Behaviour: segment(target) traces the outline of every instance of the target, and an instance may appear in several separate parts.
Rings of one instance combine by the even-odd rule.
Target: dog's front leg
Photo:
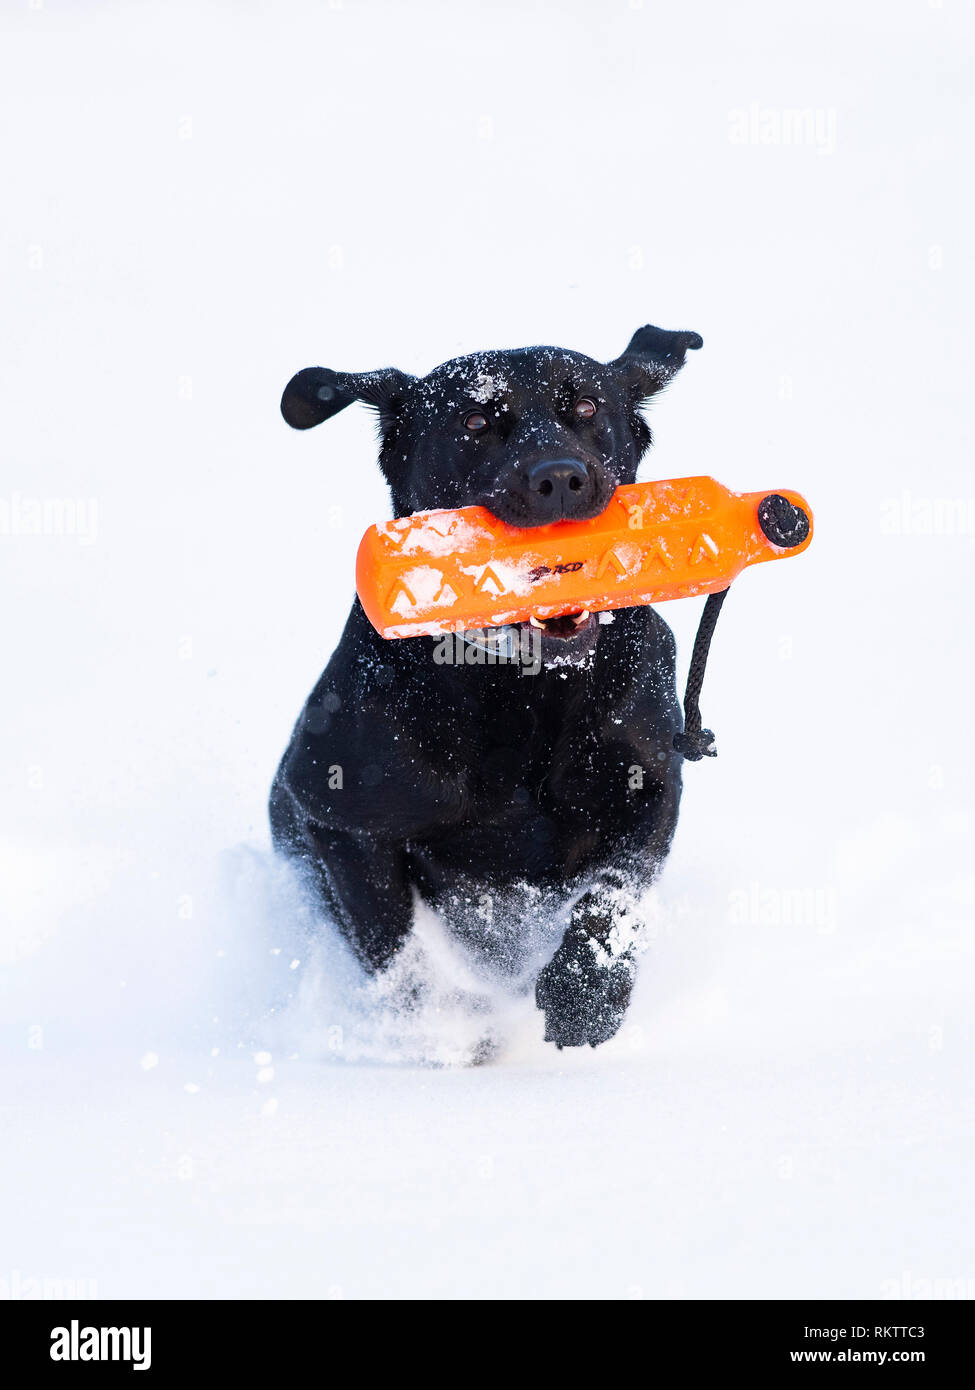
[[[541,970],[536,983],[536,1004],[545,1014],[545,1040],[554,1042],[559,1048],[588,1045],[595,1047],[616,1035],[629,1004],[635,975],[638,922],[632,897],[615,888],[601,887],[586,893],[574,907],[569,926],[553,959]]]
[[[367,970],[378,971],[387,965],[403,943],[413,924],[413,897],[407,873],[405,846],[369,835],[316,826],[308,831],[315,844],[316,855],[311,867],[322,897]]]

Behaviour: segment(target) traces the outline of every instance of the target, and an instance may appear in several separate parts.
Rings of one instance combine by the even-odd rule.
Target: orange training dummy
[[[724,590],[745,566],[801,553],[812,540],[812,516],[807,502],[794,491],[734,493],[707,476],[619,486],[605,511],[594,518],[521,529],[502,522],[481,506],[423,512],[369,527],[360,544],[356,564],[356,589],[368,618],[384,638],[439,634],[648,604]]]

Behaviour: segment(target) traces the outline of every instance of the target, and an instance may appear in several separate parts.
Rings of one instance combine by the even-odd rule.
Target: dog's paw
[[[537,980],[535,993],[537,1006],[545,1015],[545,1040],[555,1043],[558,1048],[589,1045],[595,1047],[613,1037],[621,1025],[631,997],[635,968],[631,955],[625,954],[611,958],[583,928],[569,930],[552,960],[542,969]]]

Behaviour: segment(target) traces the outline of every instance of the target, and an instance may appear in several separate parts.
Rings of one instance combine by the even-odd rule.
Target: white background
[[[956,0],[533,3],[131,4],[4,1],[0,13],[4,313],[2,334],[4,651],[0,881],[3,903],[0,1296],[40,1279],[114,1296],[868,1297],[975,1290],[971,1208],[972,762],[972,528],[944,524],[945,504],[971,499],[971,324],[971,14]],[[301,437],[279,418],[279,390],[298,367],[428,369],[464,350],[549,342],[610,358],[646,322],[701,331],[706,345],[653,410],[656,444],[643,476],[711,473],[733,488],[799,487],[814,504],[818,535],[807,556],[742,576],[718,626],[703,704],[721,756],[689,768],[677,845],[655,896],[653,939],[627,1026],[599,1052],[555,1052],[530,1001],[512,1006],[508,1051],[490,1068],[454,1068],[465,1020],[430,1014],[406,1032],[327,943],[315,970],[291,887],[269,860],[264,798],[291,724],[345,621],[359,534],[388,511],[368,413],[356,409]],[[31,504],[82,503],[75,534],[27,534]],[[685,664],[699,605],[669,605]],[[799,140],[785,138],[793,110],[813,113]]]

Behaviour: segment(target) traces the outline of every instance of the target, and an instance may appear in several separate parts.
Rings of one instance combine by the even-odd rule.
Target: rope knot
[[[695,731],[685,731],[674,735],[673,743],[676,751],[682,754],[687,761],[697,761],[704,757],[717,757],[717,752],[714,733],[709,729],[702,729]]]

